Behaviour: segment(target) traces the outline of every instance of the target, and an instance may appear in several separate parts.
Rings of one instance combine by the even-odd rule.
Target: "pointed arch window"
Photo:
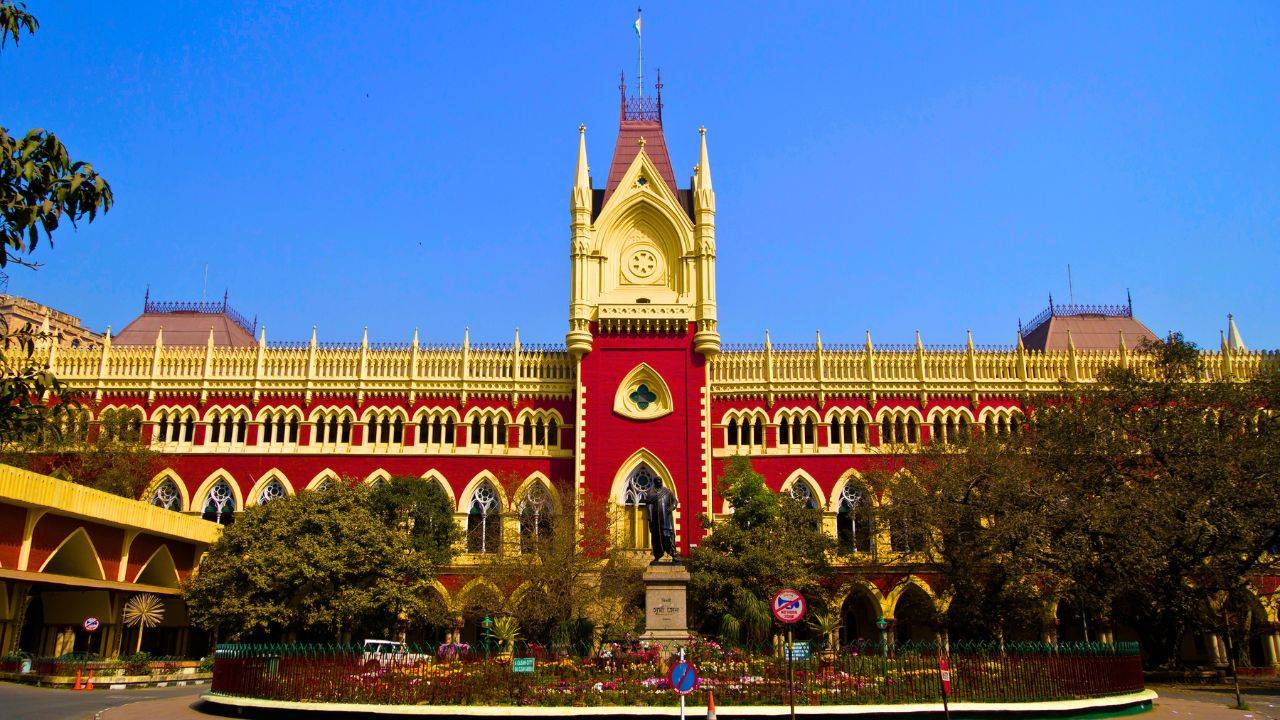
[[[277,479],[273,479],[261,489],[256,500],[257,504],[262,504],[285,497],[288,493],[283,484]]]
[[[472,494],[472,499],[468,514],[467,535],[467,552],[478,553],[498,553],[501,542],[501,524],[499,495],[491,483],[487,480],[479,485]]]
[[[553,525],[551,495],[543,484],[537,483],[530,487],[518,506],[520,525],[520,547],[522,553],[533,552],[540,543],[548,541],[552,537]]]
[[[649,512],[647,501],[649,492],[660,485],[662,481],[647,464],[640,464],[629,476],[621,500],[623,507],[622,539],[624,547],[632,549],[650,549],[648,525]]]
[[[170,510],[181,511],[182,502],[180,490],[172,479],[167,478],[156,486],[148,502],[155,506]]]
[[[228,524],[232,521],[235,508],[234,494],[227,480],[218,480],[209,490],[202,509],[202,518],[220,524]]]
[[[842,548],[857,553],[870,553],[873,549],[873,538],[870,500],[865,490],[850,482],[842,489],[837,515],[837,539]]]
[[[806,482],[802,480],[796,480],[789,488],[789,496],[802,507],[809,509],[816,509],[818,505],[811,486]]]

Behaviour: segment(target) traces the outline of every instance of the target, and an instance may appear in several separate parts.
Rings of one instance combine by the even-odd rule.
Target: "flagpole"
[[[637,70],[638,86],[638,96],[643,99],[643,59],[642,20],[642,12],[640,6],[637,9],[637,17],[636,26],[638,41],[638,66]]]

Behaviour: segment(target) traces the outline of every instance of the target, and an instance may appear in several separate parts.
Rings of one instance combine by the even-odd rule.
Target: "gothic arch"
[[[560,494],[548,477],[540,471],[533,471],[520,485],[514,493],[512,499],[512,508],[517,507],[526,494],[536,485],[541,484],[547,491],[551,499],[554,510],[559,513],[564,509]]]
[[[779,494],[785,494],[790,492],[792,487],[798,482],[806,484],[811,492],[817,509],[821,510],[827,507],[828,502],[825,497],[818,483],[804,469],[795,469],[782,484],[779,490]]]
[[[468,609],[470,603],[478,598],[483,598],[482,593],[491,594],[492,598],[497,606],[501,606],[504,602],[504,595],[498,587],[486,578],[475,578],[468,582],[456,595],[452,606],[453,612],[461,613]]]
[[[100,557],[92,541],[84,527],[77,527],[62,540],[40,567],[39,572],[101,580],[105,580],[106,576]]]
[[[451,506],[456,507],[458,502],[454,494],[450,484],[441,472],[433,468],[428,470],[421,475],[421,479],[437,483],[450,501]]]
[[[842,607],[850,598],[861,596],[868,599],[881,616],[888,617],[889,601],[876,585],[867,580],[859,578],[853,580],[845,586],[844,591],[839,597],[838,607]]]
[[[279,481],[284,488],[287,494],[291,496],[295,494],[294,488],[285,475],[278,468],[272,468],[262,475],[254,485],[249,494],[246,506],[252,506],[260,504],[259,499],[260,495],[267,486],[274,480]]]
[[[208,476],[193,495],[194,501],[191,507],[194,512],[202,512],[209,492],[219,480],[225,480],[231,490],[235,505],[234,510],[242,510],[245,506],[245,501],[239,484],[227,470],[219,468]]]
[[[632,369],[619,383],[615,392],[613,412],[621,416],[637,420],[653,420],[670,414],[674,409],[674,399],[669,387],[661,375],[646,363],[641,362]],[[637,400],[636,396],[645,390],[649,391]]]
[[[185,483],[176,471],[170,468],[166,468],[153,476],[142,496],[142,500],[150,502],[153,495],[159,486],[167,480],[171,480],[176,488],[180,497],[180,506],[177,511],[188,513],[191,509],[191,499]]]
[[[899,603],[905,594],[913,588],[923,592],[930,602],[933,610],[940,613],[945,611],[949,603],[943,598],[939,596],[930,585],[917,575],[910,574],[897,583],[884,599],[885,617],[892,619],[895,618]]]
[[[610,503],[614,505],[621,504],[628,480],[632,472],[642,463],[646,464],[662,481],[672,492],[678,492],[671,472],[659,458],[646,448],[641,448],[635,452],[620,465],[611,486],[609,497]],[[678,531],[680,510],[678,507],[675,513]]]
[[[142,566],[132,582],[136,583],[171,588],[178,588],[180,579],[174,560],[167,545],[161,544],[152,554]]]
[[[378,468],[367,475],[362,482],[364,485],[371,485],[380,482],[386,482],[390,480],[392,476],[386,469]]]
[[[844,490],[848,485],[853,484],[865,489],[874,503],[876,499],[874,491],[870,488],[862,474],[856,469],[851,468],[843,473],[837,480],[825,507],[828,512],[838,512],[841,496]]]
[[[509,499],[503,486],[490,471],[485,470],[476,474],[468,483],[458,498],[457,513],[469,514],[471,500],[476,489],[487,480],[493,488],[498,497],[500,512],[506,512],[510,507]]]
[[[327,468],[317,473],[305,486],[305,490],[316,490],[325,483],[335,483],[342,482],[341,477],[333,469]]]

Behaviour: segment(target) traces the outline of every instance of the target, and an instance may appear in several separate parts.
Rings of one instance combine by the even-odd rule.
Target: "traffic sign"
[[[535,669],[535,657],[524,657],[522,658],[513,658],[512,663],[512,669],[514,673],[533,673]]]
[[[83,621],[82,626],[85,631],[91,633],[96,632],[100,626],[99,618],[90,616],[85,618]]]
[[[945,657],[939,656],[939,662],[940,678],[942,686],[943,698],[951,696],[951,672]]]
[[[685,661],[681,661],[672,666],[669,675],[670,682],[674,691],[682,695],[686,695],[693,691],[698,679],[696,669],[689,663]]]
[[[786,624],[798,622],[804,615],[806,610],[806,601],[800,593],[792,589],[784,589],[779,591],[774,595],[771,605],[773,615],[780,622]]]

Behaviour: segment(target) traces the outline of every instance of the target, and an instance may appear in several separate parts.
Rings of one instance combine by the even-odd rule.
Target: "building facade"
[[[49,348],[47,358],[57,375],[92,399],[87,433],[137,433],[169,459],[146,497],[155,505],[225,523],[242,508],[330,483],[409,475],[440,484],[455,505],[457,522],[468,529],[467,549],[441,590],[461,614],[475,583],[467,568],[477,555],[499,551],[501,534],[536,532],[541,518],[580,523],[571,511],[593,497],[610,505],[617,542],[644,555],[644,490],[659,482],[677,493],[676,540],[685,554],[704,539],[697,516],[730,512],[713,482],[730,456],[747,455],[771,488],[822,509],[826,529],[861,559],[847,567],[854,588],[845,603],[847,637],[873,637],[876,618],[886,617],[902,637],[931,637],[932,629],[912,620],[946,605],[920,556],[862,520],[881,499],[861,483],[868,468],[892,465],[917,446],[952,442],[967,432],[1015,433],[1023,415],[1021,397],[1059,391],[1063,380],[1088,384],[1106,367],[1150,364],[1137,347],[1155,336],[1133,318],[1132,307],[1052,306],[1008,347],[948,346],[882,346],[868,336],[851,343],[774,344],[722,345],[717,326],[715,194],[706,131],[699,131],[699,162],[683,187],[668,157],[660,92],[653,97],[621,99],[619,132],[603,184],[596,183],[588,159],[586,131],[581,127],[569,206],[569,321],[565,345],[491,344],[422,341],[416,334],[405,344],[325,343],[273,344],[259,327],[249,343],[232,341],[249,326],[223,306],[149,306],[125,346],[106,335],[99,348]],[[1248,378],[1278,356],[1224,345],[1205,357],[1214,377]],[[1049,603],[1043,635],[1057,634],[1056,607]],[[1274,664],[1278,649],[1273,636],[1261,652]],[[1088,335],[1087,346],[1077,346],[1072,333]]]

